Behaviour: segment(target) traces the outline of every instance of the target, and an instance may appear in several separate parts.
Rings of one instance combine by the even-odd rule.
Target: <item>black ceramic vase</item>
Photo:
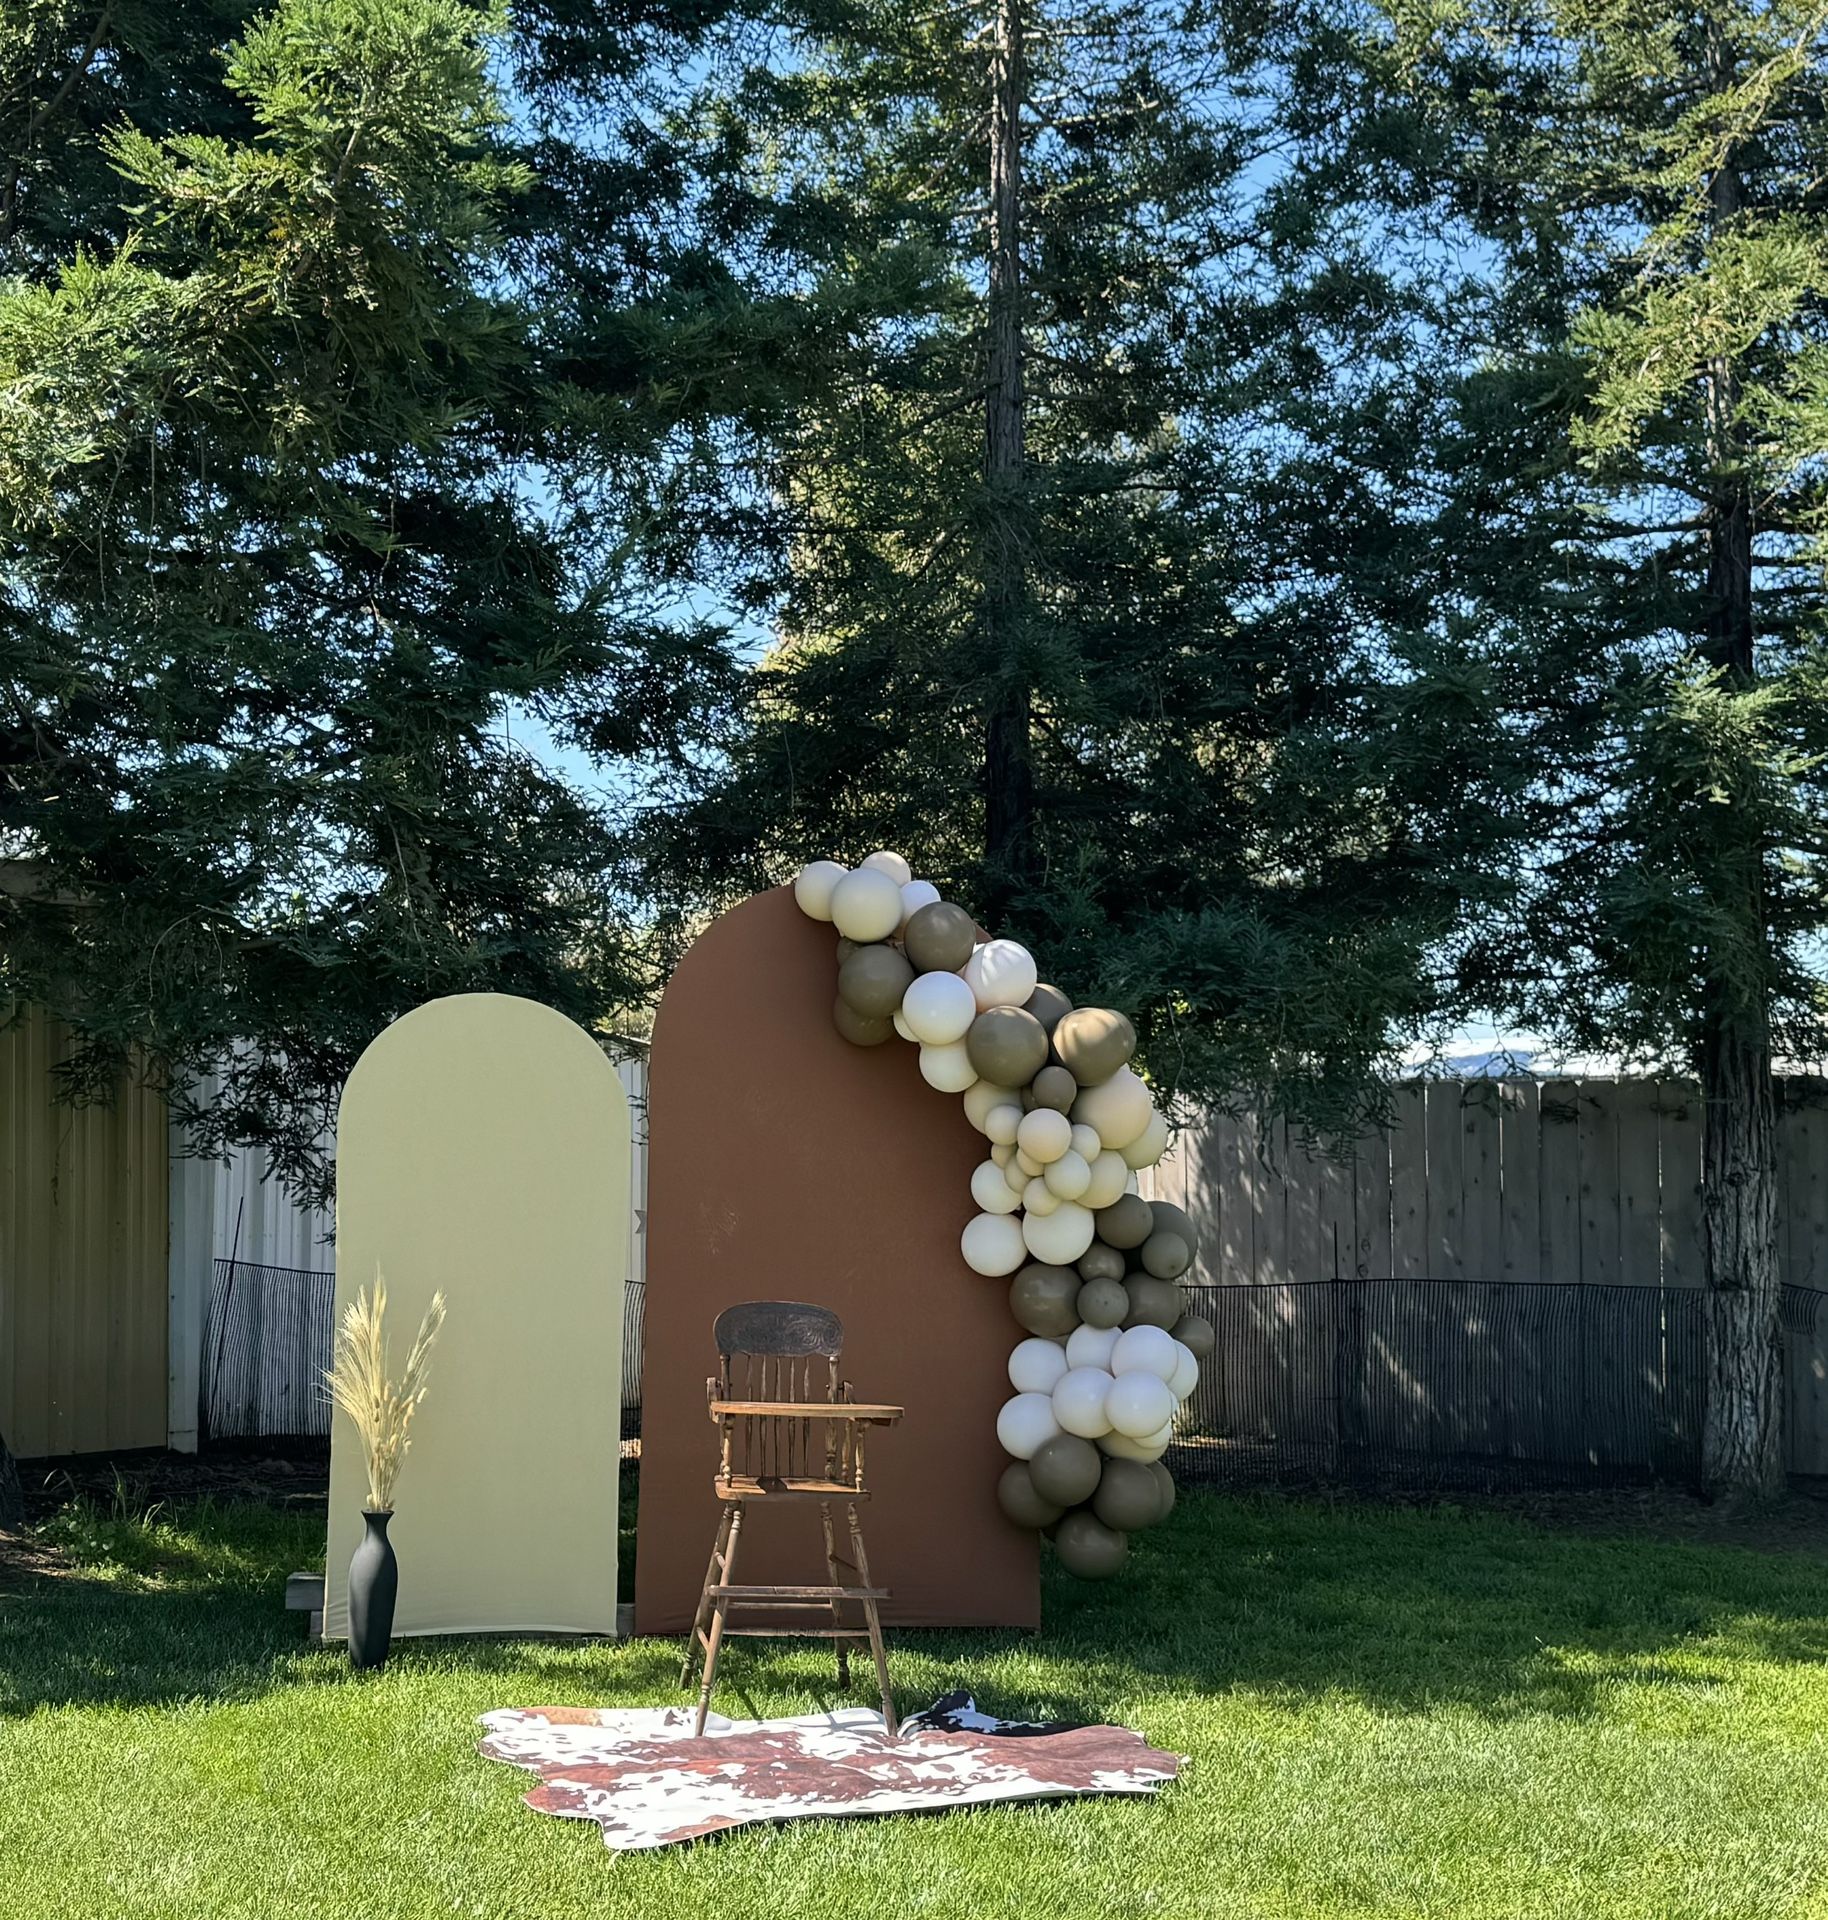
[[[364,1535],[351,1560],[348,1577],[349,1655],[354,1669],[378,1669],[384,1666],[389,1649],[398,1587],[397,1561],[387,1533],[392,1512],[363,1510]]]

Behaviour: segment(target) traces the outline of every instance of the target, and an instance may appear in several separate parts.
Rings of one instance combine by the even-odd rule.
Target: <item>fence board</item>
[[[1704,1285],[1704,1250],[1700,1182],[1701,1160],[1701,1121],[1698,1091],[1691,1081],[1667,1080],[1657,1082],[1660,1207],[1660,1277],[1665,1288],[1690,1288]]]

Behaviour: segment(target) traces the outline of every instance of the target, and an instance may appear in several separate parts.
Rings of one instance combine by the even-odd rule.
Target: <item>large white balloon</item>
[[[919,1057],[919,1069],[924,1080],[939,1092],[961,1093],[975,1082],[977,1076],[963,1041],[945,1045],[921,1045]]]
[[[1002,1169],[993,1161],[988,1160],[979,1164],[972,1174],[971,1193],[976,1204],[985,1212],[993,1214],[1007,1214],[1015,1212],[1021,1204],[1020,1198],[1010,1190],[1004,1178]]]
[[[1019,1104],[1013,1101],[1002,1101],[990,1108],[981,1129],[996,1144],[1009,1146],[1013,1152],[1017,1141],[1020,1122],[1023,1116]]]
[[[1071,1109],[1071,1119],[1094,1127],[1105,1148],[1120,1151],[1139,1138],[1148,1126],[1154,1110],[1147,1086],[1131,1069],[1125,1066],[1103,1083],[1082,1090]]]
[[[1066,1153],[1046,1165],[1043,1177],[1049,1190],[1061,1199],[1077,1200],[1082,1198],[1090,1183],[1091,1173],[1088,1164],[1079,1153],[1070,1148]]]
[[[882,872],[895,882],[898,889],[908,884],[912,877],[909,864],[903,856],[890,850],[878,850],[866,856],[860,864],[861,868]]]
[[[1167,1382],[1152,1372],[1140,1371],[1117,1374],[1106,1396],[1104,1411],[1110,1426],[1118,1432],[1140,1440],[1172,1422],[1176,1403]]]
[[[929,972],[917,976],[905,989],[900,1012],[921,1043],[938,1046],[962,1041],[976,1015],[976,1005],[970,989],[955,973]]]
[[[988,1117],[998,1106],[1016,1104],[1019,1112],[1019,1097],[1013,1090],[999,1086],[992,1082],[980,1079],[964,1095],[964,1109],[968,1120],[978,1131],[988,1133]],[[956,980],[956,975],[926,977],[942,977]]]
[[[1021,1196],[1021,1203],[1029,1213],[1038,1217],[1046,1217],[1056,1212],[1062,1203],[1058,1195],[1053,1193],[1042,1176],[1035,1176],[1028,1180]]]
[[[1177,1357],[1175,1372],[1170,1378],[1169,1385],[1177,1400],[1184,1402],[1197,1387],[1199,1376],[1199,1365],[1197,1357],[1189,1348],[1178,1340],[1174,1342]]]
[[[899,882],[877,869],[866,867],[851,871],[836,883],[831,895],[831,918],[841,935],[862,944],[889,939],[900,926],[901,898]]]
[[[1081,1200],[1087,1207],[1095,1210],[1113,1204],[1126,1190],[1130,1175],[1121,1155],[1113,1150],[1105,1149],[1098,1152],[1090,1164],[1090,1180]]]
[[[1114,1383],[1111,1375],[1097,1367],[1077,1367],[1064,1372],[1052,1390],[1052,1409],[1055,1420],[1063,1431],[1093,1440],[1112,1429],[1105,1402]]]
[[[1034,1160],[1044,1166],[1060,1158],[1071,1148],[1071,1124],[1064,1115],[1051,1109],[1038,1107],[1024,1115],[1018,1127],[1017,1144]]]
[[[1030,1251],[1036,1260],[1059,1266],[1071,1265],[1084,1255],[1094,1239],[1094,1220],[1092,1214],[1078,1202],[1062,1199],[1051,1214],[1040,1216],[1030,1213],[1024,1216],[1023,1233]]]
[[[1147,1462],[1160,1458],[1172,1440],[1172,1426],[1169,1422],[1153,1433],[1139,1439],[1114,1431],[1098,1437],[1097,1446],[1108,1455]]]
[[[997,938],[977,947],[963,969],[963,977],[972,987],[979,1010],[1002,1005],[1021,1006],[1031,997],[1038,982],[1038,971],[1033,957],[1018,942]]]
[[[912,880],[901,887],[902,906],[901,925],[897,932],[904,932],[908,921],[921,907],[937,902],[941,897],[939,889],[930,882],[922,880]]]
[[[1003,1404],[997,1419],[997,1438],[1005,1451],[1018,1459],[1027,1460],[1043,1445],[1060,1432],[1049,1395],[1037,1392],[1022,1392]]]
[[[979,1213],[966,1226],[961,1237],[961,1253],[967,1265],[974,1271],[988,1277],[1001,1277],[1013,1273],[1026,1262],[1027,1254],[1023,1233],[1015,1215]]]
[[[1148,1372],[1166,1383],[1172,1380],[1177,1364],[1176,1341],[1161,1328],[1151,1325],[1139,1325],[1123,1331],[1115,1344],[1110,1362],[1111,1371],[1119,1377],[1135,1372]]]
[[[846,875],[847,870],[837,862],[819,859],[803,867],[793,884],[794,897],[802,912],[814,920],[828,923],[832,918],[832,898],[835,887]]]
[[[1148,1124],[1138,1137],[1122,1149],[1122,1156],[1129,1169],[1138,1170],[1157,1164],[1166,1152],[1169,1142],[1167,1123],[1159,1112],[1152,1111]]]
[[[1067,1358],[1057,1342],[1041,1338],[1030,1338],[1019,1342],[1008,1358],[1008,1378],[1018,1393],[1029,1392],[1051,1394],[1055,1386],[1068,1370]]]
[[[1120,1330],[1115,1328],[1096,1328],[1089,1325],[1080,1325],[1067,1338],[1065,1351],[1069,1366],[1076,1368],[1101,1368],[1110,1372],[1110,1361]]]

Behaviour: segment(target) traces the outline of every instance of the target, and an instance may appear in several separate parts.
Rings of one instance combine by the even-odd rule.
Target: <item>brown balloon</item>
[[[997,1497],[1005,1516],[1016,1526],[1038,1529],[1050,1527],[1062,1517],[1064,1505],[1048,1501],[1035,1488],[1028,1463],[1016,1460],[1005,1469],[998,1482]]]
[[[1154,1230],[1156,1223],[1149,1203],[1135,1193],[1125,1193],[1110,1205],[1094,1213],[1096,1237],[1110,1246],[1125,1251],[1140,1248]]]
[[[838,978],[838,993],[858,1014],[871,1019],[890,1018],[898,1010],[907,988],[914,978],[914,970],[904,955],[889,945],[878,943],[858,947],[841,965]]]
[[[1120,1280],[1104,1277],[1086,1282],[1080,1289],[1077,1299],[1077,1312],[1082,1323],[1097,1329],[1107,1329],[1121,1325],[1130,1309],[1131,1302],[1127,1290]]]
[[[1057,1503],[1062,1509],[1073,1507],[1091,1498],[1100,1483],[1103,1457],[1091,1441],[1062,1432],[1043,1443],[1027,1464],[1033,1486],[1040,1498]]]
[[[1067,1515],[1058,1525],[1053,1535],[1055,1550],[1064,1568],[1075,1576],[1086,1579],[1108,1578],[1120,1571],[1127,1559],[1128,1547],[1127,1536],[1110,1528],[1092,1513],[1081,1510]]]
[[[1100,1482],[1091,1504],[1095,1517],[1114,1530],[1125,1534],[1150,1527],[1163,1517],[1161,1494],[1147,1463],[1114,1456],[1104,1461]]]
[[[1200,1234],[1190,1215],[1173,1203],[1157,1200],[1149,1203],[1156,1231],[1177,1234],[1185,1241],[1191,1255],[1197,1255]]]
[[[1051,1032],[1054,1055],[1082,1087],[1103,1084],[1131,1060],[1138,1040],[1133,1026],[1124,1015],[1109,1009],[1079,1008],[1063,1016]]]
[[[1156,1480],[1160,1499],[1160,1505],[1156,1525],[1165,1521],[1173,1511],[1176,1500],[1176,1488],[1171,1474],[1160,1460],[1145,1463]]]
[[[907,956],[919,971],[956,972],[968,962],[976,944],[976,922],[963,908],[944,900],[922,906],[909,918],[902,935]]]
[[[1047,983],[1039,983],[1023,1008],[1036,1017],[1050,1035],[1062,1017],[1073,1010],[1073,1003],[1061,990]]]
[[[998,1006],[979,1013],[967,1032],[965,1042],[971,1065],[983,1079],[999,1087],[1026,1087],[1047,1060],[1047,1035],[1037,1020],[1018,1007]]]
[[[1121,1281],[1126,1270],[1126,1263],[1122,1254],[1112,1247],[1096,1240],[1077,1264],[1077,1269],[1083,1280],[1109,1279]]]
[[[1182,1315],[1169,1330],[1173,1336],[1189,1349],[1202,1364],[1211,1357],[1216,1347],[1216,1330],[1210,1321],[1189,1312]]]
[[[1076,1304],[1081,1281],[1075,1269],[1032,1262],[1021,1268],[1011,1281],[1009,1299],[1011,1314],[1025,1330],[1040,1337],[1055,1338],[1069,1334],[1078,1323]]]
[[[1032,1083],[1033,1105],[1067,1113],[1077,1096],[1078,1086],[1071,1074],[1059,1066],[1047,1065],[1035,1073]]]
[[[1173,1327],[1185,1310],[1185,1299],[1178,1285],[1143,1274],[1133,1274],[1124,1282],[1130,1306],[1122,1323],[1126,1328],[1139,1325],[1157,1326],[1165,1331]]]
[[[1177,1279],[1191,1268],[1193,1255],[1191,1246],[1179,1232],[1167,1230],[1158,1227],[1143,1244],[1139,1252],[1141,1263],[1150,1274],[1161,1280]]]
[[[841,996],[833,1003],[833,1021],[840,1034],[853,1044],[867,1047],[881,1044],[894,1036],[893,1020],[886,1018],[870,1018],[857,1013]]]

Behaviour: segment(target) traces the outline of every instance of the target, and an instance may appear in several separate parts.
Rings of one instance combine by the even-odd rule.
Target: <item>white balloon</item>
[[[1008,1377],[1018,1393],[1050,1393],[1068,1369],[1067,1357],[1057,1342],[1041,1338],[1029,1338],[1018,1343],[1009,1356]]]
[[[1170,1422],[1150,1435],[1138,1439],[1115,1431],[1099,1436],[1097,1446],[1108,1455],[1147,1462],[1160,1458],[1172,1440],[1172,1426]]]
[[[1118,1373],[1106,1396],[1104,1411],[1109,1424],[1116,1431],[1138,1439],[1154,1434],[1158,1429],[1172,1422],[1177,1403],[1166,1381],[1151,1371]]]
[[[1008,1187],[1001,1168],[993,1161],[988,1160],[976,1166],[971,1179],[971,1194],[976,1203],[985,1213],[998,1214],[1013,1213],[1022,1202]]]
[[[906,987],[901,1004],[901,1014],[922,1044],[940,1046],[962,1041],[977,1013],[971,990],[956,974],[929,971],[918,976]]]
[[[961,1236],[961,1253],[967,1265],[974,1271],[988,1277],[999,1277],[1013,1273],[1026,1262],[1026,1245],[1019,1223],[1013,1215],[984,1212],[977,1215],[967,1224]]]
[[[841,935],[860,943],[870,943],[887,939],[897,931],[900,923],[900,885],[881,870],[865,867],[850,872],[837,882],[831,894],[831,918]]]
[[[898,889],[908,884],[912,878],[910,866],[903,856],[890,850],[878,850],[868,855],[860,864],[861,868],[882,872],[894,881]]]
[[[1112,1372],[1119,1377],[1132,1372],[1143,1371],[1154,1375],[1165,1383],[1171,1380],[1177,1363],[1176,1343],[1166,1331],[1153,1325],[1139,1325],[1123,1331],[1116,1343],[1109,1363]]]
[[[1097,1328],[1081,1324],[1067,1338],[1065,1352],[1069,1366],[1076,1368],[1100,1368],[1110,1372],[1110,1361],[1120,1330],[1115,1328]]]
[[[995,939],[977,947],[963,969],[963,977],[973,989],[979,1011],[1002,1005],[1021,1006],[1031,997],[1038,982],[1038,971],[1033,957],[1019,943],[1004,939]]]
[[[1062,1374],[1052,1390],[1052,1413],[1061,1430],[1086,1438],[1096,1438],[1110,1430],[1111,1424],[1104,1407],[1114,1382],[1111,1375],[1098,1367],[1074,1367]]]
[[[1129,1173],[1120,1154],[1113,1150],[1105,1149],[1098,1152],[1090,1164],[1090,1178],[1086,1191],[1080,1198],[1088,1208],[1096,1209],[1113,1204],[1126,1189]]]
[[[1002,1142],[993,1142],[990,1151],[991,1162],[1000,1170],[1006,1170],[1014,1160],[1015,1150],[1013,1144]]]
[[[905,1040],[911,1042],[918,1042],[918,1037],[907,1023],[902,1012],[898,1008],[892,1016],[892,1023],[898,1035]]]
[[[1091,1170],[1084,1158],[1074,1150],[1070,1150],[1045,1166],[1043,1177],[1049,1190],[1061,1199],[1081,1199],[1090,1183]]]
[[[1066,1116],[1051,1109],[1038,1107],[1023,1116],[1016,1136],[1019,1147],[1033,1160],[1044,1166],[1060,1158],[1071,1147],[1071,1125]]]
[[[1011,1158],[1003,1164],[1004,1177],[1012,1191],[1019,1196],[1023,1195],[1031,1178],[1035,1177],[1025,1172],[1020,1164],[1021,1158],[1019,1152],[1012,1149]]]
[[[1000,1145],[1009,1145],[1013,1149],[1018,1137],[1020,1123],[1023,1116],[1019,1103],[1004,1100],[991,1108],[984,1121],[982,1130],[994,1142]]]
[[[1084,1255],[1094,1239],[1094,1220],[1089,1210],[1075,1201],[1061,1200],[1053,1213],[1041,1217],[1029,1212],[1024,1218],[1023,1231],[1026,1242],[1035,1259],[1048,1264],[1063,1266],[1071,1265]]]
[[[1152,1111],[1147,1125],[1141,1134],[1121,1150],[1126,1165],[1133,1170],[1139,1170],[1157,1164],[1166,1152],[1169,1142],[1167,1123],[1159,1112]]]
[[[959,1093],[972,1085],[977,1076],[963,1041],[946,1045],[921,1045],[919,1059],[919,1071],[929,1085],[942,1092]]]
[[[793,883],[794,897],[802,912],[816,921],[829,922],[832,918],[832,898],[835,887],[846,875],[847,870],[837,862],[819,859],[803,867]]]
[[[1053,1412],[1050,1396],[1039,1392],[1022,1392],[1003,1404],[997,1418],[997,1438],[1005,1451],[1018,1459],[1028,1459],[1044,1444],[1061,1431]]]
[[[1175,1371],[1169,1381],[1170,1388],[1178,1401],[1184,1402],[1196,1388],[1199,1380],[1199,1365],[1197,1357],[1190,1348],[1177,1340],[1174,1344],[1177,1357]]]
[[[922,880],[913,880],[901,885],[902,905],[901,925],[898,931],[905,931],[907,922],[920,908],[938,901],[941,897],[939,889],[930,882]]]
[[[1102,1143],[1095,1129],[1082,1123],[1071,1124],[1070,1143],[1073,1150],[1078,1152],[1090,1164],[1103,1150]]]
[[[1043,1177],[1035,1175],[1026,1182],[1021,1198],[1021,1205],[1032,1215],[1044,1218],[1056,1212],[1062,1203],[1059,1197],[1049,1189]]]
[[[1071,1109],[1071,1119],[1094,1127],[1105,1148],[1121,1151],[1145,1131],[1155,1110],[1146,1084],[1126,1065],[1105,1082],[1082,1090]]]
[[[986,1132],[988,1117],[998,1106],[1013,1103],[1019,1105],[1019,1097],[1011,1090],[980,1079],[964,1095],[964,1109],[968,1120],[979,1132]],[[929,976],[956,980],[957,975]],[[952,1037],[964,1038],[963,1034]]]
[[[1016,1163],[1028,1178],[1038,1177],[1043,1171],[1042,1163],[1036,1160],[1022,1148],[1018,1137]]]

